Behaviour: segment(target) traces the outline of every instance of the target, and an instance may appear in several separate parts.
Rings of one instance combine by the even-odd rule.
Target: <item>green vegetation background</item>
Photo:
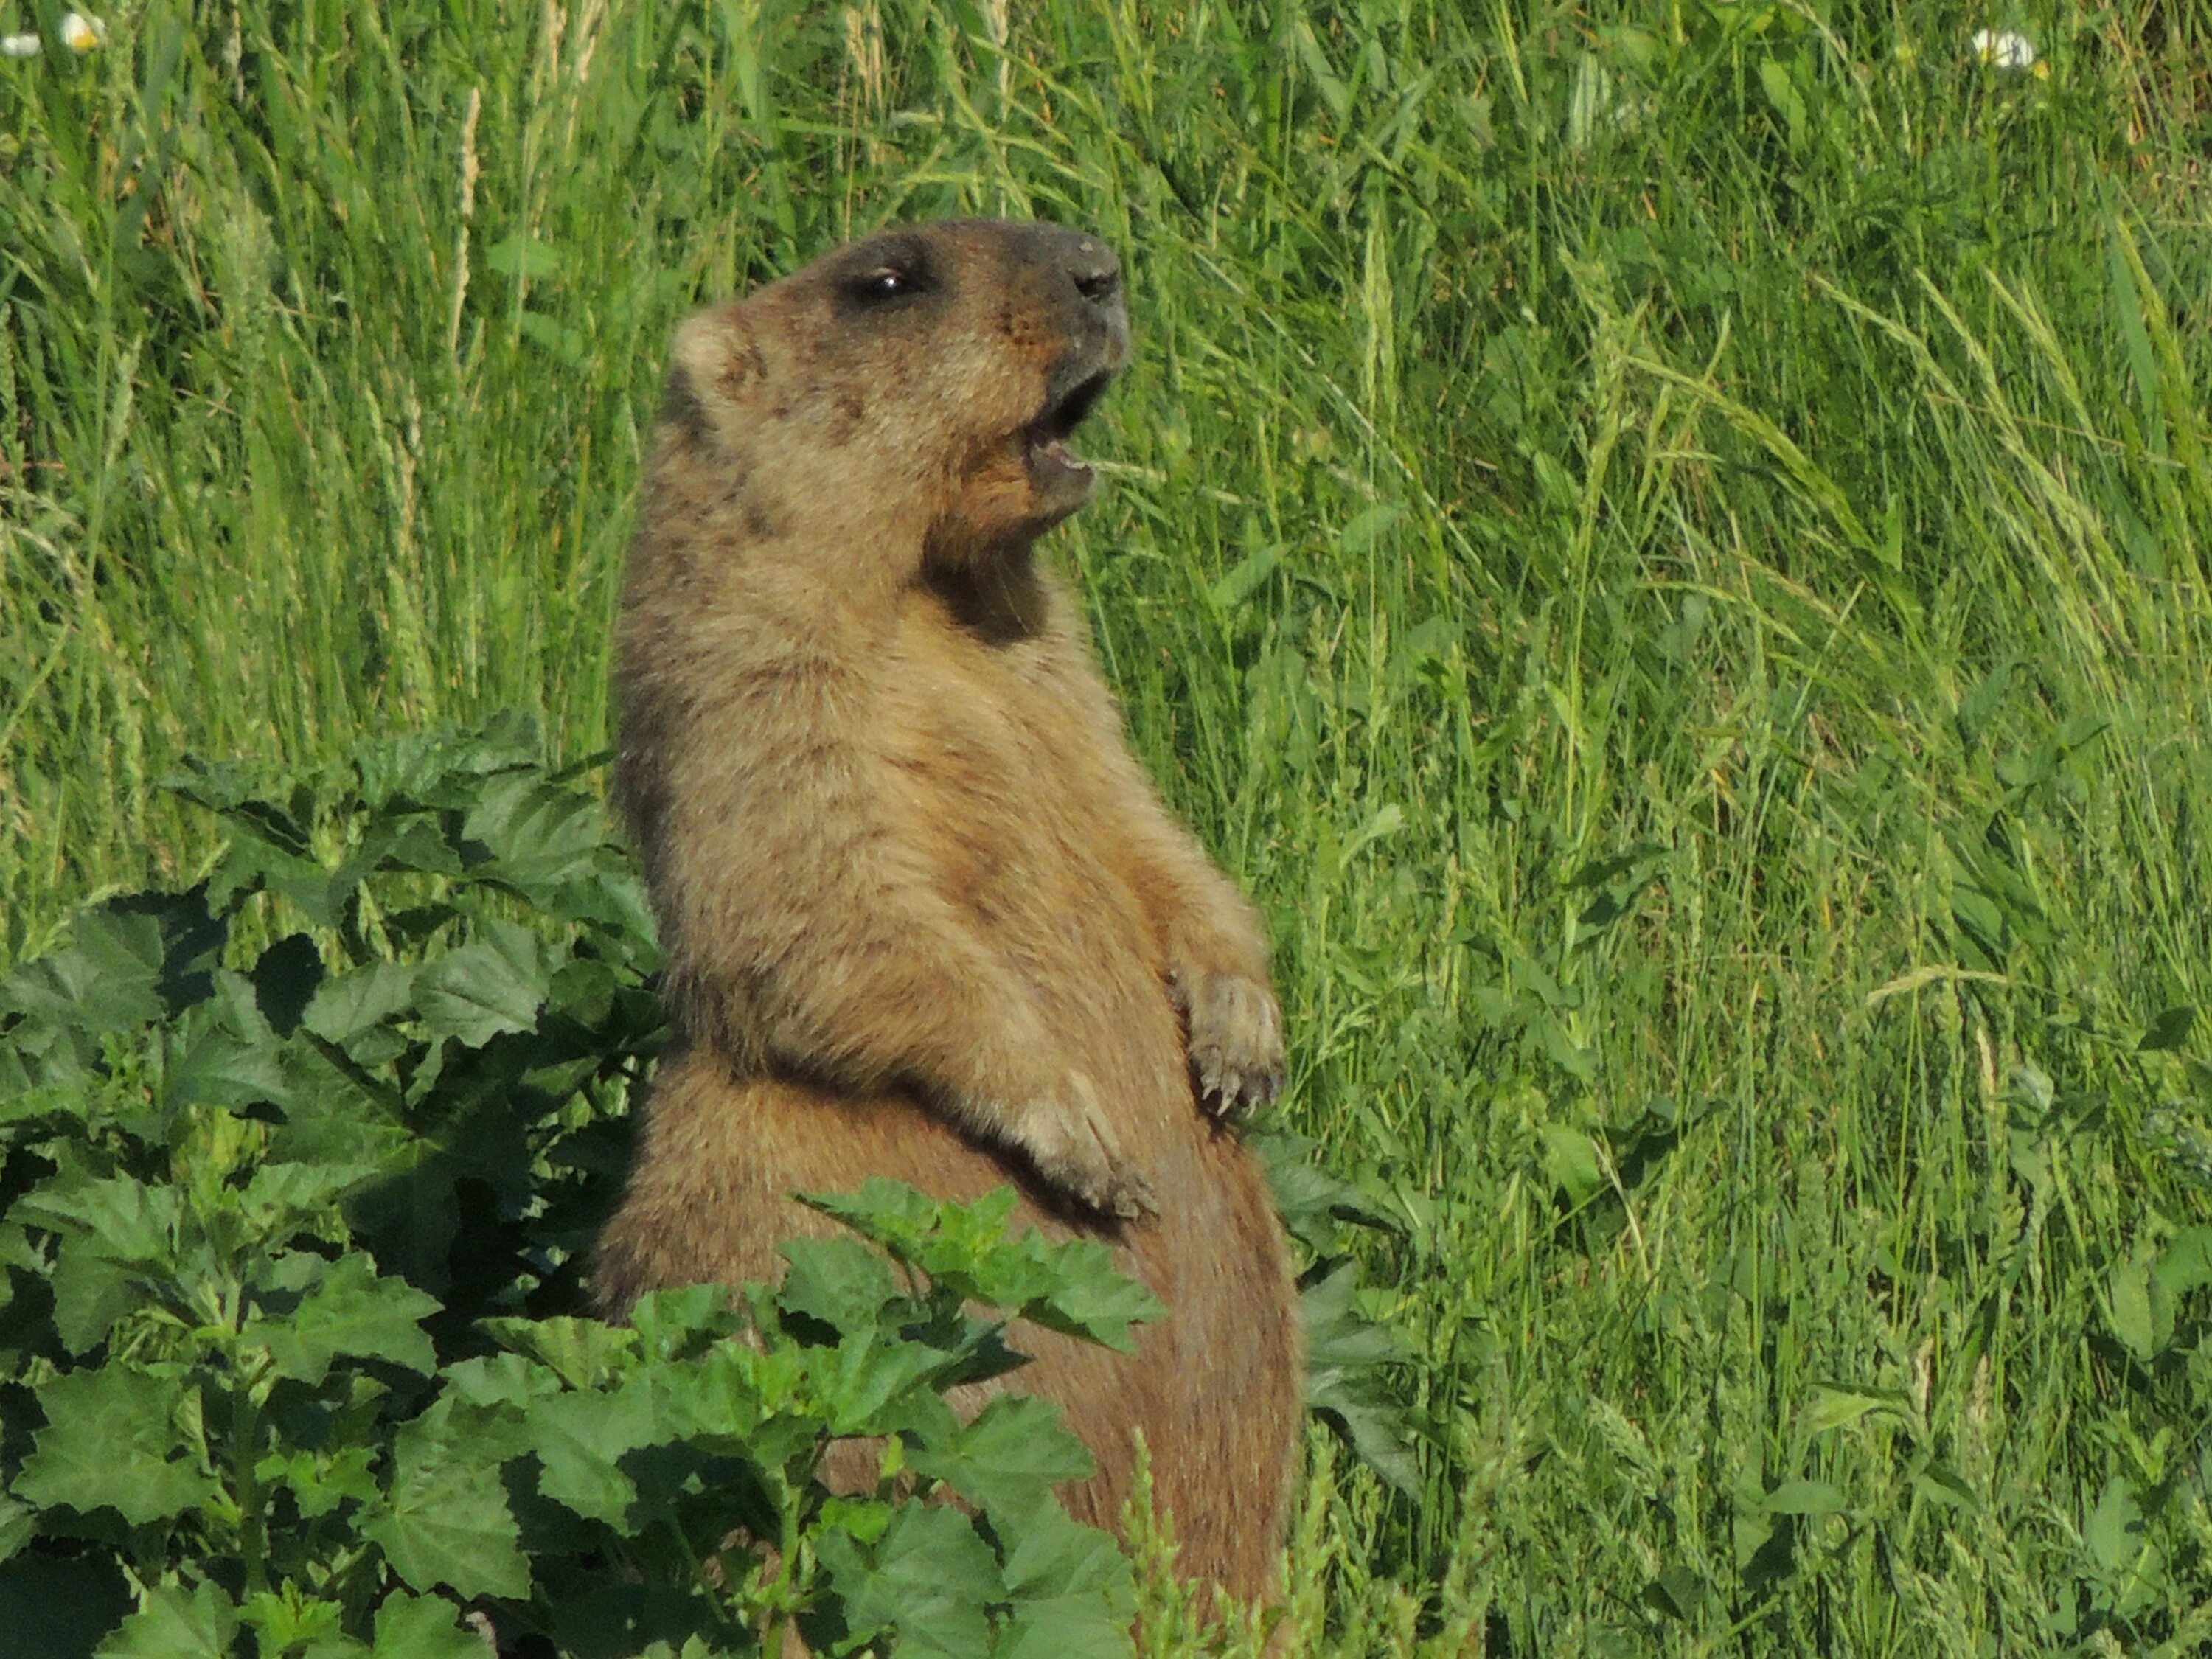
[[[1370,1263],[1425,1434],[1422,1500],[1389,1499],[1364,1474],[1315,1487],[1306,1566],[1334,1585],[1346,1650],[1406,1650],[1443,1614],[1502,1653],[2186,1651],[2212,1632],[2212,872],[2200,830],[2212,808],[2211,17],[2171,3],[1982,11],[1952,4],[1121,3],[322,4],[118,6],[103,48],[0,68],[0,961],[35,951],[86,895],[204,865],[216,832],[150,784],[188,751],[309,761],[369,733],[525,708],[576,758],[606,743],[606,647],[642,441],[675,318],[894,216],[1034,213],[1099,228],[1128,258],[1139,361],[1085,437],[1110,487],[1056,544],[1091,595],[1102,653],[1155,773],[1273,918],[1295,1056],[1286,1117],[1399,1221]],[[1973,29],[2012,23],[2039,46],[2033,72],[1974,62]],[[5,29],[55,24],[44,3],[0,11]]]

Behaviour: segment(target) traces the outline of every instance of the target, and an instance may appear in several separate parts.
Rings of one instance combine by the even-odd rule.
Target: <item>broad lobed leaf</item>
[[[623,1328],[579,1316],[569,1257],[589,1231],[544,1244],[532,1231],[575,1184],[620,1171],[590,1137],[615,1126],[602,1102],[660,1042],[659,1016],[639,976],[653,960],[635,878],[609,847],[598,805],[513,750],[517,727],[482,737],[393,744],[295,788],[204,768],[186,783],[238,831],[224,877],[181,896],[120,900],[91,914],[58,955],[16,970],[1,990],[0,1061],[43,1082],[0,1118],[0,1173],[27,1172],[9,1193],[4,1237],[28,1346],[0,1348],[0,1366],[37,1362],[37,1426],[0,1494],[0,1571],[46,1568],[58,1548],[130,1569],[150,1587],[128,1617],[106,1613],[106,1652],[223,1652],[250,1644],[306,1659],[477,1650],[455,1602],[490,1597],[514,1619],[607,1651],[717,1652],[744,1576],[742,1545],[707,1577],[700,1563],[722,1540],[802,1533],[811,1577],[792,1595],[848,1630],[880,1629],[909,1652],[1110,1652],[1128,1626],[1128,1568],[1109,1538],[1066,1521],[1054,1491],[1094,1467],[1050,1407],[1003,1395],[964,1424],[942,1391],[1018,1369],[1005,1322],[1025,1319],[1121,1346],[1159,1305],[1097,1245],[1011,1232],[1012,1189],[961,1206],[885,1182],[818,1200],[860,1235],[793,1242],[780,1290],[693,1286],[644,1297]],[[828,1499],[817,1481],[826,1450],[858,1437],[903,1479],[963,1504]],[[378,897],[392,882],[451,882],[446,896],[392,910]],[[305,914],[310,931],[244,926],[250,908]],[[500,912],[519,893],[542,902],[553,932]],[[233,1595],[249,1552],[263,1583]]]

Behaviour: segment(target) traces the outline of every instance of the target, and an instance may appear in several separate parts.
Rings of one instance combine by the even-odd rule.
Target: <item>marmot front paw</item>
[[[1127,1220],[1158,1213],[1150,1182],[1122,1151],[1118,1134],[1103,1110],[1087,1079],[1072,1073],[1061,1098],[1033,1108],[1023,1118],[1023,1146],[1045,1181],[1097,1211]]]
[[[1285,1071],[1281,1012],[1275,996],[1265,983],[1239,975],[1206,972],[1182,983],[1188,1024],[1188,1053],[1203,1105],[1218,1117],[1273,1102],[1281,1088]]]

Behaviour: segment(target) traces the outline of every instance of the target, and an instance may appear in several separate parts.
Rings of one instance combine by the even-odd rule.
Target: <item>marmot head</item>
[[[994,221],[951,221],[893,229],[840,248],[795,274],[684,322],[676,337],[666,410],[670,441],[692,468],[758,495],[748,507],[757,533],[787,526],[787,514],[812,524],[855,507],[918,530],[925,559],[960,565],[1027,544],[1089,500],[1097,479],[1066,442],[1128,356],[1128,326],[1117,256],[1103,240],[1060,226]]]

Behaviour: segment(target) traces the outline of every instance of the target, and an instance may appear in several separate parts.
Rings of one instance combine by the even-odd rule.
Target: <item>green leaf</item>
[[[114,1261],[150,1267],[167,1267],[173,1259],[182,1203],[181,1193],[173,1187],[152,1186],[126,1176],[94,1179],[64,1176],[49,1181],[15,1204],[12,1218],[89,1237],[100,1253]]]
[[[1550,1060],[1584,1084],[1592,1083],[1597,1076],[1601,1053],[1595,1047],[1578,1045],[1573,1040],[1565,1023],[1548,1012],[1536,1014],[1530,1022]],[[1544,1132],[1553,1154],[1565,1156],[1570,1161],[1566,1166],[1578,1172],[1585,1166],[1583,1149],[1565,1150],[1571,1143],[1557,1137],[1571,1137],[1588,1142],[1578,1132],[1554,1127]],[[1576,1203],[1583,1202],[1597,1188],[1579,1187],[1564,1177],[1547,1158],[1553,1177],[1568,1188]]]
[[[1009,1595],[1017,1599],[1060,1598],[1097,1591],[1125,1597],[1134,1594],[1132,1566],[1110,1534],[1074,1521],[1055,1501],[1040,1496],[1007,1531],[1013,1534],[1003,1571]],[[1012,1518],[1002,1511],[994,1516],[994,1525]]]
[[[1044,1596],[1034,1601],[1017,1602],[1000,1632],[998,1644],[991,1650],[993,1659],[1128,1659],[1130,1615],[1103,1592],[1087,1591],[1079,1595]]]
[[[821,1431],[820,1411],[809,1393],[805,1350],[787,1346],[765,1353],[738,1343],[725,1342],[685,1368],[680,1380],[656,1401],[672,1437],[680,1436],[726,1455],[744,1456],[764,1467],[781,1466],[799,1453],[817,1449]]]
[[[1663,1571],[1645,1587],[1643,1598],[1646,1605],[1667,1617],[1680,1622],[1691,1621],[1705,1598],[1706,1589],[1703,1581],[1688,1567],[1678,1565]]]
[[[1108,1247],[1088,1239],[1073,1239],[1052,1245],[1033,1232],[1028,1235],[1058,1283],[1046,1296],[1031,1297],[1020,1305],[1020,1314],[1037,1323],[1067,1334],[1083,1336],[1123,1353],[1136,1352],[1132,1326],[1164,1317],[1168,1309],[1142,1282],[1120,1272]]]
[[[374,1651],[378,1659],[485,1659],[489,1650],[482,1637],[461,1623],[461,1610],[440,1596],[412,1595],[404,1590],[394,1590],[377,1609]]]
[[[542,313],[525,310],[516,320],[522,337],[553,353],[565,367],[573,370],[585,369],[592,362],[591,342],[587,334]]]
[[[1392,1334],[1358,1311],[1353,1298],[1359,1278],[1358,1265],[1348,1261],[1304,1290],[1301,1297],[1308,1343],[1306,1399],[1309,1407],[1322,1415],[1338,1429],[1357,1455],[1395,1490],[1417,1499],[1422,1492],[1419,1468],[1410,1443],[1409,1421],[1406,1410],[1391,1392],[1382,1366],[1404,1361],[1404,1352]]]
[[[274,1240],[288,1237],[301,1223],[318,1217],[386,1172],[378,1165],[365,1162],[325,1164],[280,1161],[265,1163],[256,1169],[239,1198],[240,1211],[261,1237]]]
[[[0,1127],[25,1125],[46,1118],[81,1124],[93,1102],[87,1097],[100,1085],[94,1044],[57,1029],[52,1021],[40,1015],[17,1018],[0,1044]]]
[[[395,1442],[395,1468],[388,1504],[362,1521],[361,1534],[382,1548],[393,1571],[416,1589],[428,1591],[443,1584],[465,1597],[484,1594],[519,1597],[529,1594],[530,1572],[520,1548],[520,1533],[501,1479],[501,1463],[515,1450],[501,1437],[484,1434],[481,1413],[457,1413],[449,1396],[402,1428]]]
[[[267,1486],[282,1486],[292,1492],[302,1516],[310,1520],[333,1512],[349,1499],[369,1504],[381,1498],[380,1490],[370,1470],[374,1451],[366,1446],[349,1446],[325,1452],[302,1450],[271,1453],[255,1466],[255,1477]]]
[[[158,786],[222,817],[238,830],[269,845],[303,856],[312,853],[313,793],[303,782],[288,792],[289,799],[280,803],[266,796],[262,788],[266,769],[237,762],[210,762],[195,756],[186,756],[181,772],[160,778]]]
[[[1403,516],[1402,509],[1394,504],[1382,503],[1364,508],[1347,521],[1340,535],[1341,546],[1348,555],[1363,555],[1382,540]]]
[[[371,875],[391,869],[459,876],[464,872],[463,862],[435,820],[406,807],[396,817],[377,816],[333,878],[333,884],[346,890],[356,885]],[[448,916],[454,913],[450,905],[432,902],[431,914]]]
[[[609,842],[606,811],[599,800],[572,787],[552,783],[532,769],[487,780],[474,796],[465,820],[463,834],[489,854],[489,861],[475,868],[478,878],[490,877],[526,890],[540,890],[563,878],[582,875],[594,869],[594,857]]]
[[[1394,657],[1401,664],[1417,665],[1424,662],[1447,662],[1453,647],[1464,642],[1465,627],[1460,617],[1449,614],[1437,614],[1408,629],[1395,641]]]
[[[1406,1361],[1407,1354],[1395,1335],[1388,1328],[1359,1312],[1355,1299],[1361,1276],[1358,1262],[1346,1260],[1304,1290],[1301,1296],[1309,1370],[1358,1370]]]
[[[2165,1349],[2172,1336],[2172,1306],[2151,1277],[2149,1261],[2138,1258],[2116,1266],[2109,1274],[2110,1321],[2116,1335],[2138,1361],[2147,1363]]]
[[[2195,1023],[2197,1011],[2191,1006],[2179,1006],[2165,1010],[2155,1018],[2137,1044],[2140,1052],[2155,1052],[2176,1049],[2183,1045]]]
[[[942,1230],[945,1211],[961,1206],[939,1205],[910,1185],[884,1177],[871,1176],[857,1188],[847,1193],[799,1195],[803,1202],[833,1217],[884,1247],[900,1261],[912,1261],[933,1232]],[[992,1206],[1002,1206],[1002,1216],[1011,1216],[1014,1196],[1011,1187],[998,1188],[968,1207],[972,1211]]]
[[[1793,149],[1803,144],[1808,117],[1807,104],[1786,67],[1771,58],[1761,61],[1759,72],[1761,86],[1773,108],[1783,118],[1790,143]]]
[[[89,1036],[127,1031],[204,1000],[211,988],[210,971],[227,935],[227,924],[208,910],[205,890],[197,887],[181,893],[147,891],[121,896],[77,915],[66,945],[0,979],[0,1013],[44,1015],[63,1030]]]
[[[341,1356],[378,1358],[424,1375],[436,1369],[435,1350],[419,1322],[441,1310],[439,1302],[397,1277],[378,1275],[366,1255],[353,1254],[339,1258],[289,1312],[256,1317],[245,1327],[244,1340],[267,1346],[279,1374],[316,1386],[323,1382],[333,1360]]]
[[[1814,1386],[1799,1419],[1802,1431],[1810,1436],[1846,1425],[1875,1412],[1902,1417],[1906,1401],[1900,1392],[1841,1385]]]
[[[1000,1188],[968,1205],[938,1203],[901,1182],[873,1176],[853,1193],[799,1195],[802,1201],[835,1217],[963,1297],[1007,1309],[1049,1328],[1092,1340],[1124,1352],[1134,1351],[1131,1324],[1163,1316],[1166,1310],[1144,1285],[1119,1273],[1106,1246],[1085,1238],[1050,1243],[1033,1229],[1010,1238],[1006,1230],[1016,1201],[1012,1188]]]
[[[1409,1497],[1419,1497],[1422,1488],[1419,1466],[1403,1433],[1404,1408],[1371,1389],[1339,1375],[1309,1379],[1307,1405],[1328,1419],[1342,1434],[1357,1456],[1392,1487]]]
[[[846,1334],[835,1347],[807,1347],[799,1351],[815,1385],[830,1433],[841,1436],[882,1434],[907,1426],[912,1418],[917,1393],[936,1399],[928,1384],[951,1364],[954,1357],[922,1343],[902,1340],[869,1329]]]
[[[631,1310],[630,1324],[645,1354],[661,1360],[696,1357],[710,1345],[741,1328],[744,1316],[732,1304],[728,1287],[707,1283],[651,1292],[641,1297]]]
[[[253,1632],[255,1649],[263,1655],[290,1655],[308,1651],[318,1652],[331,1659],[368,1659],[368,1648],[343,1634],[341,1626],[346,1609],[341,1602],[304,1595],[296,1584],[286,1584],[282,1591],[258,1591],[247,1595],[238,1608],[242,1620]]]
[[[2212,1227],[2198,1226],[2180,1231],[2162,1251],[2154,1270],[2154,1279],[2170,1302],[2175,1302],[2194,1291],[2212,1284]]]
[[[82,1236],[63,1241],[51,1279],[54,1304],[53,1325],[65,1349],[73,1356],[82,1356],[104,1341],[115,1322],[143,1301],[131,1268],[102,1254],[97,1237]]]
[[[634,1360],[640,1340],[635,1331],[595,1320],[562,1316],[539,1320],[502,1318],[484,1320],[482,1326],[507,1349],[540,1361],[572,1388],[589,1389],[628,1367]]]
[[[1131,1651],[1131,1613],[1122,1610],[1114,1598],[1100,1591],[1019,1601],[1004,1625],[997,1644],[991,1650],[994,1659],[1127,1659]]]
[[[391,962],[380,962],[324,980],[305,1008],[300,1023],[309,1031],[342,1047],[358,1034],[409,1008],[413,1003],[417,968]]]
[[[164,1010],[157,992],[159,946],[156,931],[149,922],[133,929],[103,921],[97,912],[80,918],[67,945],[15,969],[0,981],[0,1012],[43,1017],[64,1030],[92,1034],[131,1029],[158,1019]]]
[[[1770,1513],[1798,1516],[1820,1516],[1838,1513],[1846,1507],[1845,1495],[1831,1483],[1801,1478],[1784,1481],[1765,1495],[1763,1505]]]
[[[559,1392],[562,1384],[555,1372],[516,1353],[505,1352],[468,1359],[446,1368],[441,1377],[450,1394],[461,1404],[478,1407],[512,1407],[525,1412],[533,1400]]]
[[[417,978],[415,994],[424,1029],[433,1036],[450,1036],[467,1046],[478,1047],[498,1035],[532,1030],[549,986],[543,947],[534,934],[512,922],[493,921],[484,924],[479,939],[427,966]]]
[[[665,1438],[650,1388],[640,1380],[610,1393],[566,1393],[534,1401],[528,1415],[532,1446],[541,1462],[539,1491],[584,1517],[624,1530],[629,1510],[639,1495],[634,1481],[617,1465],[623,1455]]]
[[[1658,842],[1639,842],[1620,852],[1589,860],[1572,874],[1565,884],[1565,890],[1571,892],[1607,886],[1630,874],[1639,866],[1664,856],[1668,849]]]
[[[2131,1571],[2145,1550],[2143,1519],[2135,1486],[2124,1476],[2114,1475],[2106,1481],[2096,1506],[2083,1528],[2082,1540],[2092,1559],[2106,1572],[2118,1577]]]
[[[63,1373],[40,1387],[37,1398],[48,1419],[12,1486],[16,1496],[44,1509],[66,1505],[81,1511],[112,1508],[134,1527],[182,1513],[205,1503],[218,1489],[211,1476],[190,1460],[177,1419],[185,1395],[182,1382],[113,1361],[104,1367]]]
[[[947,1483],[963,1498],[985,1510],[1030,1511],[1059,1483],[1087,1479],[1097,1471],[1095,1461],[1080,1439],[1066,1428],[1058,1407],[1030,1396],[1006,1395],[994,1399],[944,1447],[912,1453],[909,1461],[919,1472]]]
[[[558,273],[562,261],[558,250],[552,245],[530,234],[527,231],[518,231],[489,246],[484,256],[487,266],[497,274],[512,278],[547,278]]]
[[[1390,1231],[1401,1230],[1403,1223],[1358,1187],[1330,1173],[1317,1162],[1318,1144],[1271,1121],[1248,1124],[1244,1130],[1245,1145],[1265,1164],[1270,1184],[1287,1231],[1316,1255],[1330,1255],[1338,1245],[1334,1224],[1339,1220]]]
[[[283,1102],[288,1096],[283,1066],[274,1048],[218,1025],[210,1024],[190,1035],[161,1077],[161,1107],[167,1112],[204,1103],[221,1106],[254,1106],[264,1101]]]
[[[853,1238],[789,1240],[779,1248],[790,1266],[776,1300],[787,1311],[806,1315],[845,1333],[874,1327],[887,1304],[901,1297],[900,1287],[884,1256]]]
[[[1540,1131],[1545,1147],[1543,1164],[1547,1178],[1565,1191],[1571,1204],[1579,1205],[1586,1202],[1607,1186],[1602,1163],[1595,1141],[1585,1133],[1565,1125],[1547,1123]],[[1556,1028],[1554,1021],[1547,1029]]]
[[[464,808],[486,780],[503,772],[536,767],[542,762],[544,749],[536,720],[523,710],[497,710],[476,725],[462,727],[450,724],[374,739],[359,746],[352,757],[359,773],[362,796],[380,812],[426,807]]]
[[[228,1595],[213,1583],[202,1583],[188,1594],[179,1586],[158,1587],[147,1591],[140,1610],[125,1619],[97,1650],[98,1659],[228,1659],[230,1641],[238,1631],[238,1613]]]
[[[873,1548],[864,1548],[842,1532],[823,1534],[817,1547],[851,1632],[855,1637],[884,1631],[896,1633],[901,1656],[942,1656],[942,1659],[975,1659],[990,1650],[988,1608],[1006,1597],[997,1559],[963,1514],[943,1507],[910,1502],[902,1506]]]
[[[1334,119],[1340,124],[1345,121],[1351,109],[1352,93],[1342,79],[1336,75],[1310,25],[1301,16],[1291,27],[1291,44]]]
[[[1279,564],[1281,549],[1269,546],[1249,555],[1211,586],[1207,592],[1214,605],[1224,616],[1232,615],[1257,592]]]
[[[1913,1477],[1913,1487],[1923,1497],[1944,1506],[1960,1510],[1971,1514],[1978,1511],[1981,1506],[1973,1492],[1962,1477],[1947,1465],[1932,1463]]]
[[[0,1492],[0,1564],[4,1564],[35,1534],[35,1513],[30,1506]]]

